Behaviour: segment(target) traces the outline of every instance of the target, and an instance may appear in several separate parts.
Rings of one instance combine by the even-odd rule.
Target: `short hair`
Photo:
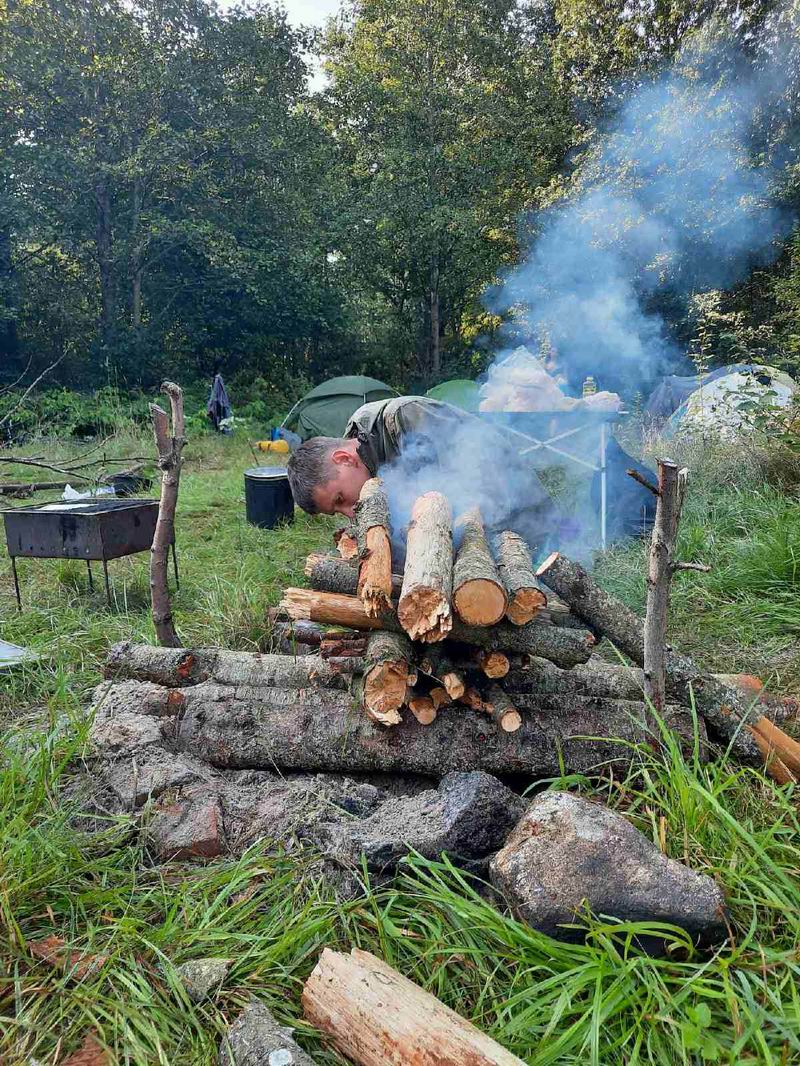
[[[316,489],[327,482],[333,475],[331,460],[331,452],[344,443],[342,438],[318,436],[303,442],[293,453],[288,462],[287,471],[292,494],[296,504],[308,513],[313,515],[319,513],[315,498]]]

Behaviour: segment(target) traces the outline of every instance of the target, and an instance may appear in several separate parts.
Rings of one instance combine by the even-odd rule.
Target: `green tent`
[[[317,436],[341,436],[350,418],[356,410],[365,403],[395,397],[398,393],[385,384],[370,377],[356,375],[333,378],[315,387],[296,404],[284,421],[283,426],[295,432],[304,440]]]
[[[469,412],[477,412],[479,408],[479,386],[473,381],[466,379],[453,379],[441,383],[428,391],[426,395],[431,398],[445,402]]]

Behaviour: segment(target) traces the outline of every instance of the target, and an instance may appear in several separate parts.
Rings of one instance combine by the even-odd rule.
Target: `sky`
[[[322,24],[326,18],[336,13],[339,7],[339,0],[283,0],[282,5],[286,10],[290,20],[296,24]]]

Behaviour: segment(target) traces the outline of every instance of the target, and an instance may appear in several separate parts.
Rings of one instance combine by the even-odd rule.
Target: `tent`
[[[725,375],[738,372],[745,373],[756,371],[756,366],[752,364],[732,364],[715,369],[705,376],[699,375],[684,376],[670,375],[665,376],[651,394],[644,408],[645,413],[655,419],[662,421],[671,417],[689,398],[698,389]]]
[[[666,426],[666,436],[670,436],[677,431],[713,433],[721,437],[732,439],[752,424],[753,408],[763,403],[766,408],[786,408],[794,402],[797,386],[789,375],[772,367],[755,364],[744,366],[730,366],[712,380],[706,379],[701,387],[695,390],[670,417]]]
[[[478,411],[480,400],[478,384],[468,379],[452,379],[439,384],[427,391],[426,396],[452,405],[473,413]]]
[[[342,436],[348,421],[355,411],[365,403],[395,397],[397,392],[378,380],[367,376],[354,375],[333,378],[315,387],[294,406],[284,421],[281,427],[293,430],[304,440],[317,436]]]

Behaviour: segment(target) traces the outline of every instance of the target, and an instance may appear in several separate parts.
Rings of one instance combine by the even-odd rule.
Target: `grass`
[[[101,591],[89,596],[81,566],[56,562],[21,561],[25,612],[17,617],[7,568],[0,572],[0,636],[40,650],[44,661],[0,681],[0,709],[7,720],[0,765],[0,1057],[7,1065],[62,1062],[92,1030],[120,1063],[212,1064],[224,1027],[251,993],[263,998],[323,1063],[340,1062],[299,1019],[299,993],[323,946],[362,946],[386,958],[531,1064],[667,1064],[800,1062],[800,833],[795,792],[722,759],[706,766],[667,743],[663,752],[641,751],[627,778],[592,780],[578,775],[539,784],[576,790],[620,810],[671,855],[716,878],[725,890],[731,913],[731,939],[716,952],[696,952],[679,929],[666,930],[669,953],[652,959],[636,946],[646,928],[586,917],[587,943],[565,945],[539,934],[485,900],[479,885],[442,862],[409,859],[391,885],[375,889],[365,877],[362,896],[340,905],[296,857],[254,848],[239,860],[154,866],[125,817],[76,823],[75,767],[81,767],[87,726],[82,710],[109,642],[126,637],[150,639],[146,555],[111,564],[116,601],[110,610]],[[716,667],[767,671],[787,687],[798,685],[796,588],[793,564],[800,505],[752,476],[724,485],[709,457],[694,481],[683,533],[685,554],[715,564],[711,576],[682,576],[675,597],[674,638]],[[302,518],[287,530],[263,532],[243,520],[241,471],[253,458],[239,440],[193,441],[181,493],[179,539],[182,585],[176,600],[177,625],[186,642],[257,648],[270,641],[263,614],[284,585],[300,578],[306,550],[328,541],[330,522]],[[234,960],[217,998],[198,1006],[189,1003],[174,972],[180,962],[210,955]],[[631,545],[603,559],[601,578],[636,605],[642,598],[641,545]],[[31,956],[29,941],[56,934],[82,955],[105,957],[94,969],[62,972]]]

